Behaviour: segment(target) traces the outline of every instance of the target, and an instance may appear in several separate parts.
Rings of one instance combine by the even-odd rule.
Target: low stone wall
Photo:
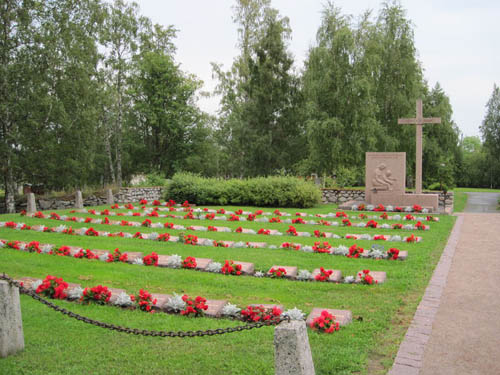
[[[353,190],[331,189],[322,189],[322,203],[335,203],[340,204],[349,201],[364,201],[365,197],[365,193],[364,190]],[[445,203],[447,208],[448,207],[452,206],[454,201],[454,193],[450,191],[446,193],[442,192],[422,192],[425,194],[434,194],[439,193],[439,205],[444,207]]]
[[[115,202],[124,203],[133,202],[137,202],[143,199],[150,201],[157,200],[163,200],[164,188],[162,187],[139,187],[135,188],[121,188],[117,193],[113,194]],[[75,198],[70,199],[58,198],[45,199],[36,197],[36,201],[37,209],[42,210],[50,210],[69,209],[75,207]],[[84,198],[83,201],[84,206],[95,206],[107,204],[105,191],[100,195],[91,195]],[[23,199],[16,201],[16,213],[26,209],[27,205],[27,199],[23,197]],[[4,202],[0,202],[0,213],[6,213]]]
[[[161,187],[130,187],[126,188],[121,188],[114,196],[115,202],[125,203],[132,202],[137,202],[143,199],[150,201],[158,200],[162,201],[164,198],[165,188]],[[322,189],[322,203],[343,203],[349,201],[363,201],[365,198],[364,190]],[[48,210],[69,209],[75,206],[75,198],[70,199],[54,198],[50,199],[36,198],[37,208],[41,210]],[[83,200],[84,206],[91,206],[106,205],[106,199],[105,192],[101,195],[94,195],[88,196]],[[445,194],[442,192],[439,193],[439,205],[444,207],[444,203],[448,207],[453,205],[454,196],[452,191]],[[27,202],[25,198],[16,202],[16,212],[26,209]],[[4,202],[0,202],[0,213],[6,212]]]

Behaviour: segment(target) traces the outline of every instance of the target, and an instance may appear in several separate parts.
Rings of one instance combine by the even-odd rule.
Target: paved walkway
[[[395,375],[451,375],[500,374],[500,214],[465,212],[459,216],[445,249],[398,353],[390,374]],[[469,208],[488,212],[491,208],[484,201],[474,202],[474,197]],[[488,195],[487,200],[492,201]]]
[[[467,193],[468,197],[467,204],[465,208],[465,212],[478,213],[487,213],[485,212],[496,213],[494,212],[500,213],[497,209],[498,201],[500,197],[500,193],[472,192]]]

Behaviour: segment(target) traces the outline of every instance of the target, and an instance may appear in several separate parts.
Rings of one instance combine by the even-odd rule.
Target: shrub
[[[261,177],[242,180],[237,179],[223,180],[212,178],[206,178],[186,173],[179,173],[173,176],[172,181],[167,190],[166,199],[173,199],[177,201],[187,201],[200,205],[224,205],[228,204],[239,205],[286,207],[311,207],[320,202],[321,196],[320,190],[313,184],[293,177]]]

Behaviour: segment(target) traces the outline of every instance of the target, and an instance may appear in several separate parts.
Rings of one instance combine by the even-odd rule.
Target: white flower
[[[37,232],[43,232],[44,228],[43,226],[36,226],[32,227],[32,230],[35,230]]]
[[[227,303],[222,309],[222,315],[225,316],[237,317],[239,315],[240,311],[242,310],[235,305],[230,303]]]
[[[151,240],[157,240],[159,236],[158,233],[152,232],[154,233],[143,234],[143,238]]]
[[[406,207],[405,207],[404,211],[407,212],[413,212],[413,211],[412,207],[408,206]]]
[[[286,219],[282,221],[283,223],[290,224],[292,223],[292,220],[290,219]]]
[[[373,206],[375,205],[367,205],[366,208],[367,211],[373,211],[375,207]]]
[[[265,274],[261,271],[256,271],[254,275],[256,277],[260,277],[258,278],[263,277],[264,277]]]
[[[389,224],[385,223],[383,224],[381,224],[380,227],[382,229],[391,229],[391,226]]]
[[[5,227],[5,222],[0,222],[0,228],[3,227]]]
[[[132,263],[132,264],[137,265],[144,265],[144,263],[142,259],[143,258],[138,257],[134,259]]]
[[[84,290],[80,287],[78,286],[76,287],[71,289],[68,294],[68,298],[71,299],[78,299],[82,297],[83,293]]]
[[[21,243],[17,246],[19,246],[19,250],[23,251],[26,250],[27,246],[27,244],[25,243]]]
[[[384,258],[388,255],[386,254],[380,250],[376,249],[372,249],[371,251],[370,249],[368,253],[371,258],[378,259]]]
[[[56,227],[55,226],[54,231],[58,233],[62,233],[63,231],[67,229],[68,228],[64,225],[60,225]]]
[[[414,228],[415,227],[411,224],[407,224],[403,226],[403,229],[406,230],[413,230]]]
[[[118,296],[114,302],[115,305],[122,306],[132,306],[133,304],[133,302],[128,294],[124,292],[121,292]]]
[[[268,248],[271,249],[277,249],[277,246],[275,245],[269,245]]]
[[[125,232],[124,233],[124,238],[132,238],[133,236],[131,233]]]
[[[422,211],[422,213],[426,214],[430,212],[429,211],[427,208],[423,208]]]
[[[332,234],[331,237],[333,239],[340,239],[341,237],[340,236],[336,234]]]
[[[337,222],[331,222],[331,226],[339,226],[339,223]]]
[[[210,262],[205,269],[205,271],[210,272],[218,273],[222,271],[221,270],[222,264],[218,262]]]
[[[397,242],[401,241],[401,236],[397,235],[394,235],[390,237],[390,241]]]
[[[358,238],[361,240],[372,240],[371,236],[368,234],[363,234]]]
[[[355,282],[355,277],[353,276],[346,276],[344,279],[344,283],[350,284]]]
[[[394,210],[394,207],[392,205],[388,205],[387,207],[386,205],[386,211],[390,211],[389,212]]]
[[[303,269],[304,270],[299,270],[297,277],[298,280],[312,280],[313,278],[312,273],[307,270]]]
[[[345,256],[350,253],[349,252],[349,248],[343,245],[339,245],[338,247],[333,250],[333,254],[337,255],[341,255]]]
[[[102,219],[93,219],[93,223],[96,224],[102,224]]]
[[[296,320],[300,321],[305,320],[305,314],[299,309],[295,307],[292,309],[287,310],[280,315],[283,317],[289,317],[291,321],[292,320]]]
[[[389,219],[397,221],[401,220],[401,217],[398,213],[397,215],[394,215]]]
[[[0,248],[2,248],[6,245],[5,244],[4,242],[0,240]]]
[[[354,211],[357,211],[358,209],[358,205],[352,205],[351,209]]]
[[[303,232],[302,231],[301,236],[306,237],[311,237],[311,233],[307,232]]]
[[[366,227],[366,224],[364,222],[360,222],[355,225],[357,227]]]
[[[99,260],[105,262],[107,261],[109,254],[107,251],[106,253],[101,255],[100,257],[99,255]]]
[[[312,253],[314,251],[311,246],[304,246],[300,248],[302,249],[301,250],[305,252]]]
[[[41,252],[45,254],[49,253],[52,249],[52,245],[48,244],[46,244],[41,246]]]
[[[235,242],[232,247],[235,248],[246,248],[246,244],[244,242],[238,241],[240,242]]]
[[[35,291],[36,291],[36,289],[44,282],[40,279],[39,279],[35,281],[34,281],[31,286],[31,289]]]
[[[182,300],[182,296],[178,295],[179,294],[174,293],[174,296],[169,298],[165,305],[168,309],[173,311],[178,312],[182,310],[186,307],[186,303]]]
[[[176,268],[180,268],[182,264],[182,257],[179,255],[175,254],[170,256],[169,255],[167,262],[167,267]]]

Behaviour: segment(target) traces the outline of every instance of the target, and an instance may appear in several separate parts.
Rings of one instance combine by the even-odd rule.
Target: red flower
[[[154,267],[158,266],[158,254],[154,252],[150,253],[152,254],[146,255],[143,259],[143,261],[144,265],[149,266],[153,265]]]
[[[184,236],[184,244],[189,245],[196,245],[198,241],[198,237],[194,235],[188,235]]]
[[[55,276],[48,275],[38,287],[36,290],[36,293],[41,293],[48,297],[58,299],[65,299],[68,295],[64,292],[68,288],[68,284],[61,278],[58,278]]]
[[[182,265],[183,268],[191,269],[195,269],[197,266],[196,260],[194,257],[188,256],[183,260]]]
[[[339,218],[337,217],[342,217],[347,218],[347,216],[345,212],[341,211],[342,212],[336,212],[336,217]]]
[[[151,227],[152,221],[149,219],[147,219],[142,222],[142,226],[147,227]]]
[[[236,214],[231,214],[228,220],[231,221],[238,221],[240,220],[239,216],[235,215]]]
[[[293,226],[289,226],[289,229],[285,232],[288,234],[293,236],[297,236],[298,234],[296,230]]]
[[[295,224],[305,224],[305,222],[300,216],[299,218],[293,219],[292,218],[292,223]]]
[[[390,248],[387,252],[389,259],[396,260],[398,259],[400,250],[396,248]]]
[[[108,260],[107,258],[106,262],[122,262],[126,263],[128,259],[128,255],[125,253],[126,254],[122,254],[120,250],[117,247],[113,252],[112,254],[108,254]]]
[[[258,234],[266,235],[270,235],[270,231],[269,229],[265,229],[261,228],[260,230],[259,228]]]
[[[170,237],[170,234],[168,233],[163,233],[159,235],[157,239],[158,241],[162,241],[165,242],[169,241]]]
[[[215,214],[213,213],[209,213],[205,215],[205,218],[208,220],[213,220],[215,218]]]
[[[335,317],[326,310],[323,310],[320,316],[314,319],[310,324],[311,329],[326,333],[332,333],[340,329],[339,322],[335,322]]]
[[[326,241],[324,242],[315,242],[313,247],[312,247],[314,252],[321,253],[329,253],[331,249],[331,245]]]
[[[187,295],[183,295],[182,299],[186,303],[186,307],[185,309],[181,311],[181,315],[185,315],[188,316],[192,314],[196,317],[204,314],[204,310],[205,312],[208,308],[208,305],[206,305],[206,299],[202,297],[198,296],[193,300],[192,298]]]
[[[320,230],[315,230],[314,232],[314,236],[319,238],[320,237],[326,237],[326,233],[324,232],[318,231]]]
[[[349,219],[345,218],[347,219],[343,219],[342,221],[342,225],[345,226],[350,226],[352,225]]]
[[[280,278],[285,277],[287,273],[285,268],[281,267],[276,268],[272,267],[269,271],[270,276],[273,278]]]
[[[79,299],[84,303],[90,304],[91,303],[95,303],[103,305],[108,303],[111,297],[111,293],[106,286],[99,285],[92,288],[85,288],[82,297]]]
[[[280,217],[274,217],[270,219],[269,222],[272,223],[281,223],[281,221]]]
[[[85,231],[85,235],[90,236],[99,236],[99,233],[96,231],[91,227],[92,228],[90,228]]]
[[[280,316],[282,312],[278,307],[274,307],[270,309],[266,309],[264,306],[260,305],[261,306],[249,306],[241,311],[242,320],[249,322],[257,322],[262,321],[260,322],[270,321],[277,324],[280,320]]]
[[[375,228],[377,227],[378,223],[373,220],[371,220],[366,223],[366,227]]]
[[[243,267],[239,264],[235,264],[232,260],[225,260],[225,262],[221,269],[221,273],[229,275],[229,274],[238,276],[242,274],[241,270],[242,268]]]
[[[322,282],[327,281],[332,274],[333,272],[333,270],[326,270],[322,267],[320,267],[320,273],[315,276],[315,280],[318,281]]]
[[[349,248],[349,252],[346,256],[350,258],[359,258],[359,257],[364,251],[364,249],[354,244]]]

